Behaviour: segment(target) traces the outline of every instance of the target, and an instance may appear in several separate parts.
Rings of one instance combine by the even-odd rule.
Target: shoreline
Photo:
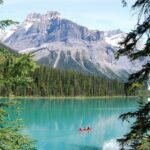
[[[48,100],[53,99],[75,99],[79,100],[83,99],[81,100],[86,99],[102,99],[117,98],[130,98],[139,97],[137,96],[123,96],[125,95],[121,96],[122,95],[118,96],[73,96],[75,97],[71,96],[73,97],[69,96],[71,97],[67,96],[69,97],[61,96],[60,97],[58,96],[59,97],[55,96],[48,97],[34,96],[17,96],[3,97],[0,96],[0,99],[4,98],[17,99],[34,99],[32,100],[37,99],[50,99]]]

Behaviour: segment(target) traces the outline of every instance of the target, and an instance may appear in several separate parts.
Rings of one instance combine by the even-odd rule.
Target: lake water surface
[[[26,127],[23,132],[27,133],[33,138],[37,140],[37,144],[38,150],[117,150],[117,145],[115,139],[120,137],[129,130],[129,125],[126,123],[122,123],[121,120],[118,120],[119,115],[126,112],[135,110],[137,106],[137,102],[135,98],[125,99],[127,98],[115,98],[111,99],[89,99],[85,100],[67,99],[38,99],[34,100],[28,99],[21,99],[21,105],[23,109],[21,113],[22,117],[24,120]],[[86,127],[89,126],[93,129],[91,132],[85,132],[79,133],[78,130],[79,127]]]

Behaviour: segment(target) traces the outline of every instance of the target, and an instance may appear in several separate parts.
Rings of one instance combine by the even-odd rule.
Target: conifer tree
[[[126,90],[130,89],[135,90],[141,86],[145,82],[149,79],[150,73],[150,0],[136,0],[134,4],[132,5],[132,9],[136,11],[138,14],[137,23],[135,29],[128,33],[126,37],[124,39],[120,44],[120,48],[117,55],[118,58],[123,55],[128,56],[128,58],[132,61],[134,61],[142,58],[146,60],[146,62],[144,66],[142,66],[141,70],[137,71],[137,72],[130,75],[127,83],[126,84]],[[124,121],[125,120],[129,121],[129,119],[133,119],[135,120],[132,124],[129,132],[123,136],[123,138],[118,139],[119,144],[120,142],[121,148],[122,150],[126,149],[141,150],[149,150],[150,148],[150,102],[143,104],[142,100],[139,103],[139,107],[137,111],[133,112],[129,112],[125,114],[123,114],[119,117]],[[145,39],[145,43],[143,48],[139,49],[137,49],[137,45],[138,43],[142,38]],[[127,6],[127,4],[126,0],[122,0],[123,6]],[[141,99],[143,99],[143,95],[142,97]]]
[[[14,102],[1,102],[0,105],[0,149],[3,150],[35,150],[34,142],[32,139],[27,136],[20,133],[21,128],[20,119],[20,113],[18,105],[15,105]],[[32,72],[35,68],[35,63],[32,63],[31,58],[26,55],[23,56],[18,58],[15,57],[11,54],[4,49],[6,48],[0,48],[0,85],[6,86],[6,89],[8,96],[11,94],[12,87],[23,86],[24,86],[31,82],[31,79],[29,75],[31,70]],[[11,20],[2,20],[4,21],[0,21],[0,29],[4,30],[5,28],[6,27],[12,24],[17,23]],[[16,120],[10,120],[9,117],[8,108],[12,107],[16,107]],[[0,0],[0,4],[2,4],[4,0]]]

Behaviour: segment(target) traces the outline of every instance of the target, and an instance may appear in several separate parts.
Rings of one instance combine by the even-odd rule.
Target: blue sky
[[[136,17],[132,15],[133,13],[130,8],[130,7],[123,8],[121,2],[121,0],[5,0],[4,4],[0,6],[0,15],[1,13],[0,19],[3,19],[10,18],[16,21],[22,22],[26,17],[29,13],[34,12],[44,13],[47,11],[56,11],[60,12],[62,17],[69,19],[81,25],[88,27],[89,29],[108,30],[117,29],[119,28],[124,31],[127,31],[132,30],[136,21]],[[130,1],[129,6],[130,6],[134,0],[127,0],[128,2]]]

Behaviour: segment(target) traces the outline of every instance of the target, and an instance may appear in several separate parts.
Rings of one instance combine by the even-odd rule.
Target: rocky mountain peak
[[[60,17],[61,14],[59,12],[55,11],[47,11],[45,15],[46,15],[50,17],[56,17],[54,18],[59,17]]]
[[[123,34],[124,32],[119,29],[115,29],[117,30],[113,30],[105,31],[105,36],[107,37],[111,37],[115,35]]]
[[[28,15],[25,21],[36,19],[40,19],[42,15],[39,13],[32,13],[28,14]]]
[[[48,11],[44,14],[36,13],[37,12],[31,13],[27,16],[27,17],[25,21],[36,21],[40,19],[40,20],[44,18],[48,19],[53,18],[59,18],[60,17],[60,13],[56,11]]]
[[[26,53],[30,52],[34,54],[34,59],[40,63],[46,65],[56,68],[59,68],[67,70],[75,70],[81,72],[85,72],[91,74],[106,76],[112,78],[116,78],[127,79],[128,75],[131,72],[131,68],[136,67],[125,57],[124,57],[118,61],[115,60],[115,53],[118,48],[118,43],[127,35],[119,29],[109,31],[91,30],[86,27],[80,25],[70,20],[60,17],[60,13],[56,11],[49,11],[44,14],[37,13],[33,13],[29,14],[24,22],[14,29],[10,31],[4,35],[0,33],[0,38],[3,43],[12,48],[22,53]],[[140,61],[138,66],[143,63]]]
[[[90,42],[94,42],[103,41],[104,39],[104,33],[103,31],[95,30],[97,31],[90,30],[87,28],[83,26],[79,25],[72,21],[64,18],[60,17],[60,13],[56,11],[49,11],[44,14],[36,13],[30,13],[27,17],[25,21],[19,26],[15,32],[10,32],[12,33],[5,37],[4,43],[8,45],[17,50],[23,50],[32,47],[37,47],[48,43],[60,41],[58,42],[66,42],[70,40],[72,41],[73,39],[79,41]]]

